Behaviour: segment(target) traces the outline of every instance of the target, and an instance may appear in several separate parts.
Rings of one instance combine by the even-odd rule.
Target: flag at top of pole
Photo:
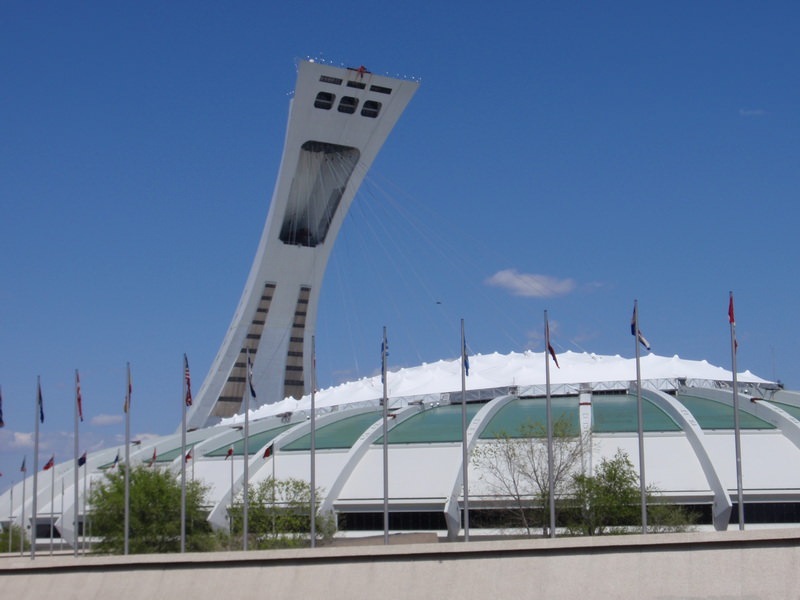
[[[729,322],[732,328],[733,342],[734,351],[738,353],[738,341],[735,336],[735,325],[736,325],[734,313],[734,303],[733,294],[731,290],[729,300],[729,306],[728,310]]]
[[[126,395],[123,409],[126,414],[129,412],[132,392],[132,386],[131,377],[130,366],[128,363],[127,370],[127,391]]]
[[[188,358],[186,354],[184,354],[184,367],[185,389],[185,403],[186,407],[191,407],[192,405],[191,380],[190,377],[190,371],[189,367]]]
[[[638,324],[638,309],[636,303],[634,304],[633,315],[631,321],[631,334],[636,337],[641,344],[649,351],[651,347],[648,341],[644,337],[639,329]]]
[[[2,391],[0,387],[0,427],[4,427],[3,413],[2,410]]]
[[[82,406],[82,396],[81,391],[79,374],[76,369],[76,399],[78,414],[80,421],[83,422],[84,420]]]
[[[381,382],[385,384],[387,365],[387,361],[386,359],[389,354],[388,341],[384,338],[381,343]]]
[[[253,382],[252,363],[250,356],[248,351],[247,360],[247,375],[249,387],[251,398],[256,399],[256,393]]]
[[[39,419],[42,424],[44,420],[43,401],[40,380],[39,379],[37,382],[37,403],[39,411]]]
[[[555,351],[551,344],[550,339],[549,320],[546,319],[545,328],[545,336],[547,351],[550,355],[556,367],[560,369],[560,365],[559,365]]]
[[[462,339],[462,361],[464,369],[465,375],[469,377],[469,371],[470,367],[469,362],[469,358],[467,348],[466,340],[465,335]]]

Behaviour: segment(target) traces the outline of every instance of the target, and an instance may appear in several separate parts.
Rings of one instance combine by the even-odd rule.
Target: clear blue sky
[[[634,298],[640,301],[641,328],[657,352],[729,366],[728,290],[735,291],[740,367],[800,389],[800,284],[796,275],[800,174],[800,8],[794,2],[419,2],[35,2],[9,0],[0,6],[0,253],[0,378],[6,427],[0,431],[0,490],[18,479],[23,454],[31,465],[36,376],[41,374],[45,404],[41,460],[71,458],[73,371],[80,368],[87,421],[81,429],[83,450],[120,443],[126,362],[133,366],[133,436],[172,433],[180,421],[181,355],[189,354],[195,389],[199,388],[233,315],[260,236],[279,164],[296,59],[310,56],[422,80],[422,86],[384,146],[341,231],[323,290],[317,333],[318,377],[322,386],[376,373],[381,327],[388,326],[392,368],[457,356],[459,319],[465,317],[471,352],[541,350],[542,310],[549,309],[556,349],[633,356],[634,348],[628,327]]]

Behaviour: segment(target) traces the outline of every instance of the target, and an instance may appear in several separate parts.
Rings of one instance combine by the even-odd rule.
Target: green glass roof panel
[[[315,444],[317,450],[338,449],[350,449],[366,429],[382,417],[382,410],[375,410],[341,419],[322,427],[317,428]],[[311,437],[309,433],[282,447],[281,451],[310,451]]]
[[[774,405],[783,410],[796,419],[800,420],[800,407],[770,400],[769,403]]]
[[[248,451],[251,456],[256,453],[264,446],[279,435],[279,434],[298,424],[296,423],[287,424],[261,432],[249,436],[249,444]],[[233,446],[235,456],[244,456],[244,437],[236,441],[232,444],[227,444],[205,454],[204,456],[211,457],[223,457],[227,456],[229,448]]]
[[[520,398],[511,401],[493,416],[485,426],[480,434],[480,439],[493,439],[501,435],[507,435],[513,438],[524,437],[521,426],[526,425],[541,426],[542,437],[546,437],[546,398]],[[576,434],[580,431],[579,418],[579,399],[577,395],[567,397],[551,397],[551,406],[552,418],[554,422],[565,418]]]
[[[702,429],[707,430],[731,430],[735,429],[733,411],[732,407],[717,401],[681,394],[678,399],[692,414]],[[773,425],[740,409],[739,413],[740,429],[776,429]]]
[[[156,455],[156,463],[164,463],[171,462],[177,458],[181,455],[181,447],[179,446],[173,449]],[[186,447],[187,449],[187,453],[193,448],[196,442],[191,444],[187,443]],[[147,462],[149,462],[149,458]]]
[[[637,396],[633,394],[594,394],[592,398],[592,411],[593,423],[592,430],[597,433],[611,433],[634,432],[638,431],[638,417]],[[647,399],[643,397],[642,405],[643,431],[653,432],[680,431],[680,426],[666,413]]]
[[[440,406],[425,410],[409,418],[392,429],[389,434],[389,444],[439,443],[454,442],[462,442],[461,404]],[[482,403],[467,403],[467,418],[468,424],[474,416],[485,404]],[[383,436],[380,436],[375,444],[383,444]]]

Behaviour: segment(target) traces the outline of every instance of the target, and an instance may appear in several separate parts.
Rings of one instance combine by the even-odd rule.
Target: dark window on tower
[[[361,111],[361,115],[366,117],[375,118],[377,117],[382,106],[380,102],[370,100],[365,101]]]
[[[314,105],[317,108],[328,110],[332,108],[335,99],[335,95],[331,93],[327,92],[319,92],[316,97]]]
[[[358,105],[358,99],[349,96],[345,96],[341,98],[338,107],[338,111],[343,113],[350,114],[354,113]]]

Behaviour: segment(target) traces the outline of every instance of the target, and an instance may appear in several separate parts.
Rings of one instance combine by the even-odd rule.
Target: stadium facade
[[[299,67],[279,176],[257,254],[229,330],[188,415],[186,441],[192,457],[190,472],[209,486],[209,520],[214,527],[227,529],[227,508],[242,489],[246,460],[250,485],[271,477],[311,480],[310,429],[311,344],[320,289],[328,257],[344,217],[367,170],[417,88],[418,83],[375,75],[364,69],[344,69],[303,60]],[[545,355],[531,353],[472,356],[466,395],[461,393],[461,360],[442,361],[389,373],[388,500],[391,530],[435,530],[454,538],[460,533],[464,503],[461,410],[466,402],[469,423],[466,431],[468,452],[497,441],[498,433],[514,433],[522,422],[545,422]],[[650,354],[641,359],[646,482],[657,487],[667,501],[696,508],[704,524],[723,531],[737,515],[733,509],[737,496],[732,373],[706,363]],[[341,530],[362,532],[383,529],[383,411],[381,378],[376,376],[316,392],[316,484],[322,491],[321,511],[337,513]],[[749,524],[800,523],[800,440],[800,395],[746,372],[737,374],[745,514]],[[553,375],[550,390],[555,415],[570,422],[585,442],[581,467],[586,473],[621,449],[638,462],[636,371],[634,361],[617,357],[564,353]],[[37,513],[32,519],[31,477],[0,496],[0,522],[22,523],[40,540],[49,539],[51,522],[68,544],[80,543],[87,512],[86,497],[90,484],[101,480],[125,449],[111,448],[90,454],[78,474],[78,504],[74,505],[74,460],[54,466],[52,473],[39,474]],[[131,447],[131,462],[180,473],[184,460],[180,432]],[[513,500],[492,487],[481,464],[471,460],[468,469],[470,515],[507,509]],[[248,457],[244,451],[242,403],[246,391],[248,354],[253,361],[253,380],[259,401],[249,418]]]

